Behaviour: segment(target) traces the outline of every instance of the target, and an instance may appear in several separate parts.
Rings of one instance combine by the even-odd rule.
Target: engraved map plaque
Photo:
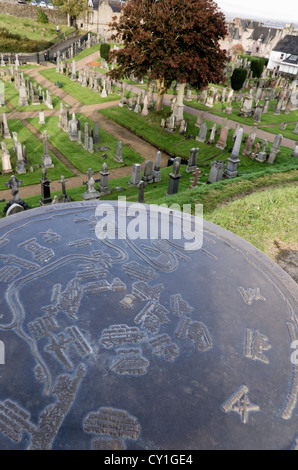
[[[40,450],[105,449],[110,450],[291,449],[296,446],[298,431],[298,367],[293,344],[298,344],[298,286],[284,271],[257,249],[224,229],[204,221],[202,248],[191,251],[185,250],[184,240],[170,235],[177,221],[171,214],[169,237],[135,239],[131,237],[97,238],[96,224],[101,220],[95,210],[103,203],[97,201],[54,205],[24,212],[0,221],[0,450]],[[111,203],[116,217],[116,234],[135,219],[131,215],[125,219],[115,203]],[[142,231],[148,225],[149,211],[141,216]]]

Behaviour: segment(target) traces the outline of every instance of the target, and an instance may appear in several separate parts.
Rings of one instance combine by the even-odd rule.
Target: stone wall
[[[1,14],[33,19],[37,19],[38,7],[25,4],[18,4],[16,0],[13,2],[7,2],[0,0],[0,10]],[[62,12],[56,8],[52,9],[44,8],[43,10],[46,14],[50,23],[61,25],[67,25],[67,14]]]

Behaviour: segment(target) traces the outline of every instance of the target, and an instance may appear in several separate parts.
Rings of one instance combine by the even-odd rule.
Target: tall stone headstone
[[[188,164],[186,168],[186,173],[191,173],[195,171],[197,167],[197,160],[199,149],[200,148],[192,148],[190,151],[190,155],[188,160]]]
[[[78,139],[78,127],[77,120],[74,112],[72,115],[72,119],[69,124],[69,128],[70,132],[69,135],[69,139],[72,141],[77,141]]]
[[[99,127],[99,123],[97,122],[95,122],[95,127],[93,141],[93,147],[95,151],[100,151],[100,144]]]
[[[141,180],[137,186],[138,190],[138,203],[144,203],[144,190],[146,186],[146,182],[142,180]]]
[[[167,195],[172,195],[178,193],[179,186],[179,182],[182,175],[180,173],[180,161],[179,157],[176,157],[173,164],[171,173],[169,175],[169,181],[168,186]]]
[[[24,106],[28,106],[28,101],[26,87],[24,86],[20,86],[19,91],[19,99],[18,106],[20,107]]]
[[[276,158],[276,157],[280,151],[280,147],[283,139],[283,135],[279,134],[275,137],[275,139],[272,146],[270,150],[269,157],[267,161],[268,164],[273,164]]]
[[[153,164],[151,160],[149,160],[145,163],[144,174],[142,179],[147,183],[153,183]]]
[[[117,148],[117,152],[115,158],[113,159],[119,163],[123,163],[123,158],[122,153],[123,145],[122,141],[118,141]]]
[[[40,180],[41,184],[41,198],[39,203],[41,207],[42,206],[50,204],[52,204],[52,201],[50,187],[51,180],[47,177],[47,173],[46,168],[43,167],[42,172],[42,179]]]
[[[2,116],[2,134],[4,139],[10,139],[11,137],[8,126],[7,121],[6,113],[3,113]]]
[[[2,150],[2,174],[8,174],[13,173],[13,171],[11,163],[10,153],[5,149],[6,150]]]
[[[242,143],[243,132],[243,128],[240,128],[237,134],[237,135],[233,148],[231,157],[228,160],[228,164],[224,174],[228,178],[232,178],[237,176],[237,168],[238,164],[240,161],[239,156],[241,143]]]
[[[216,129],[217,128],[216,123],[214,123],[212,128],[211,131],[210,136],[207,142],[207,144],[211,145],[215,143],[215,139]]]
[[[39,124],[45,124],[45,120],[44,111],[40,111],[39,114]]]
[[[160,164],[161,158],[161,153],[159,150],[156,154],[155,163],[153,171],[153,178],[154,182],[160,182],[161,180]]]
[[[71,198],[69,196],[66,191],[66,182],[69,180],[62,176],[61,177],[60,181],[59,179],[59,183],[61,183],[62,187],[62,193],[59,197],[59,203],[66,203],[71,202]]]
[[[22,144],[18,142],[17,145],[17,157],[16,172],[19,174],[25,174],[26,172],[25,163],[23,158],[22,145]]]
[[[102,170],[100,172],[101,178],[100,182],[99,191],[102,196],[110,194],[110,191],[108,183],[108,177],[109,173],[108,171],[107,164],[104,162],[102,166]]]
[[[100,193],[95,189],[95,181],[93,177],[94,172],[93,172],[91,168],[89,168],[89,169],[86,173],[88,177],[88,181],[86,184],[86,190],[84,194],[82,196],[84,200],[89,200],[96,199],[100,197]]]
[[[229,129],[227,126],[223,126],[221,129],[219,138],[216,144],[216,148],[223,150],[226,148],[228,135]]]
[[[138,187],[137,186],[141,179],[141,165],[137,163],[138,164],[133,164],[132,175],[130,180],[128,184],[132,186]]]
[[[206,123],[203,123],[200,127],[199,135],[196,138],[197,141],[204,143],[206,139],[207,133],[208,128]]]
[[[47,132],[46,130],[45,130],[42,135],[42,137],[44,148],[44,152],[42,158],[42,166],[47,169],[50,168],[54,168],[54,163],[53,165],[52,159],[49,153],[48,146],[48,138],[50,137]]]
[[[253,141],[251,137],[248,137],[246,141],[245,147],[242,153],[242,155],[250,156],[252,152]]]

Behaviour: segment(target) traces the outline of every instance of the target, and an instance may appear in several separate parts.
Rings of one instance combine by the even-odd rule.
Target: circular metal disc
[[[115,203],[110,203],[109,219],[102,211],[102,203],[97,201],[54,205],[28,211],[2,219],[0,226],[0,449],[175,449],[291,449],[298,445],[298,333],[297,317],[298,286],[286,273],[261,252],[240,238],[204,220],[202,248],[186,250],[185,240],[172,237],[172,228],[179,229],[178,218],[168,212],[170,234],[163,239],[134,237],[133,233],[149,231],[150,206],[140,214],[124,216]],[[97,235],[104,232],[99,223],[105,220],[108,231],[113,232],[113,210],[118,229],[114,238],[99,239]]]

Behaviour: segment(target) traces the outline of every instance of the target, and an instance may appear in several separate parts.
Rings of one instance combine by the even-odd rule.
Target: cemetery
[[[114,446],[114,450],[161,446],[208,447],[214,435],[219,447],[239,448],[249,436],[247,447],[278,447],[283,438],[289,448],[297,432],[293,418],[298,395],[296,366],[288,365],[289,341],[297,337],[297,231],[292,229],[297,225],[298,143],[298,77],[267,68],[262,61],[260,76],[256,77],[250,59],[241,55],[220,60],[226,66],[217,74],[213,73],[216,83],[195,82],[193,74],[184,82],[169,71],[169,82],[150,78],[154,62],[142,73],[142,65],[132,72],[122,56],[116,33],[110,39],[89,31],[83,42],[74,35],[74,42],[42,62],[23,65],[18,53],[8,55],[0,50],[0,280],[2,296],[10,309],[0,316],[0,330],[18,329],[17,351],[23,341],[28,346],[24,358],[28,362],[43,412],[32,418],[26,407],[8,399],[0,403],[0,444],[22,443],[25,434],[30,449],[71,448],[66,433],[58,437],[64,418],[78,398],[81,384],[81,429],[75,446],[96,449]],[[168,206],[156,219],[166,217],[175,229],[182,205],[192,205],[191,222],[195,205],[203,204],[204,246],[188,251],[173,237],[143,239],[125,238],[126,230],[150,231],[149,207]],[[99,231],[98,217],[112,210],[117,216],[117,240],[99,237],[116,226]],[[149,211],[123,219],[118,198],[124,198],[130,208],[141,204]],[[206,427],[206,443],[198,440],[194,406]],[[85,378],[95,377],[89,400],[93,407],[99,393],[103,402],[91,411],[88,402]],[[205,408],[200,409],[201,397],[208,390],[207,412],[217,418],[205,421]],[[241,87],[234,86],[233,73],[239,69],[244,78]],[[168,398],[166,406],[153,406],[155,386],[156,396]],[[43,285],[30,300],[23,293],[32,286]],[[160,422],[158,428],[146,428],[151,413]],[[101,56],[102,44],[112,51],[108,61]],[[272,428],[272,441],[268,441],[264,426]],[[264,425],[254,425],[261,409]],[[232,391],[225,379],[233,370]],[[110,389],[106,397],[101,396],[100,387]],[[70,412],[75,421],[77,409],[75,404]],[[282,419],[282,437],[276,430]],[[107,326],[102,309],[110,315]],[[151,382],[153,371],[161,380]],[[176,415],[173,430],[167,425]],[[275,363],[282,378],[276,379]],[[54,398],[50,405],[42,396]],[[1,426],[3,412],[8,420]],[[15,385],[22,384],[16,373]],[[230,430],[225,440],[225,425]],[[12,242],[16,252],[9,252]],[[181,398],[183,406],[175,406]]]

